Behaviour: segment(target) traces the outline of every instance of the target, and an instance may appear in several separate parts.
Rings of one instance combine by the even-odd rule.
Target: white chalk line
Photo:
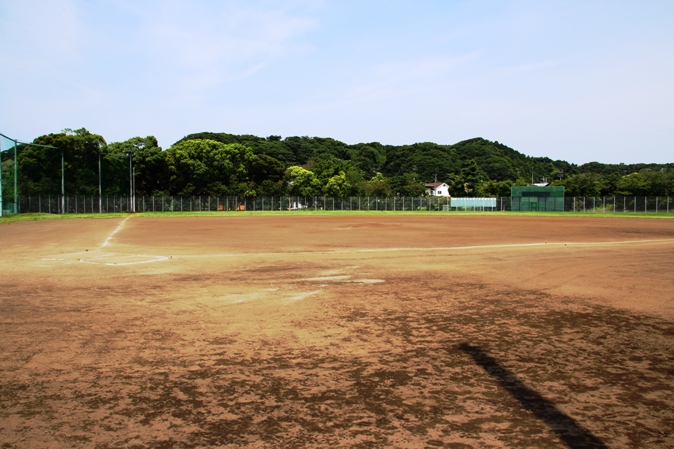
[[[329,282],[346,283],[350,283],[371,284],[384,282],[384,280],[378,279],[350,279],[353,277],[350,275],[332,275],[330,276],[323,276],[299,279],[299,281],[320,282]]]
[[[133,265],[159,262],[172,259],[172,256],[159,256],[139,254],[129,255],[125,255],[114,253],[97,254],[96,252],[87,252],[85,253],[78,253],[72,254],[73,259],[59,258],[42,258],[41,261],[57,261],[73,263],[82,263],[94,265],[119,266]],[[133,261],[129,262],[114,262],[98,261],[89,259],[85,259],[78,257],[80,254],[82,257],[89,256],[94,256],[99,259],[110,257],[115,257],[115,256],[128,259],[131,258],[146,258],[146,260]]]
[[[478,245],[446,247],[405,247],[383,248],[355,249],[344,249],[325,251],[268,252],[252,253],[221,253],[190,255],[181,255],[180,258],[201,258],[224,257],[244,257],[267,256],[300,255],[316,255],[372,253],[401,252],[418,252],[431,251],[435,252],[468,250],[479,249],[493,249],[556,246],[597,246],[654,243],[673,243],[674,239],[653,239],[649,240],[634,240],[614,241],[592,242],[543,242],[511,244]]]
[[[171,259],[192,259],[199,258],[232,257],[288,256],[297,255],[327,255],[381,253],[404,252],[442,252],[487,249],[521,248],[534,247],[595,246],[673,243],[674,239],[651,239],[649,240],[635,240],[592,242],[545,242],[510,244],[478,245],[446,247],[399,247],[393,248],[345,249],[326,251],[273,252],[255,253],[222,253],[191,255],[182,255],[177,257],[169,256],[134,255],[133,256],[111,253],[103,254],[98,257],[122,256],[127,257],[145,257],[149,260],[127,262],[99,262],[77,258],[77,262],[97,265],[118,266],[135,265],[165,261]],[[58,258],[43,258],[44,261],[65,261],[68,259]],[[108,238],[105,243],[117,232],[122,228],[123,221],[118,227]],[[310,279],[304,280],[317,280],[320,278]]]
[[[132,257],[142,257],[149,258],[145,260],[130,262],[98,262],[89,260],[79,259],[79,263],[84,263],[97,265],[116,266],[122,266],[144,264],[158,262],[168,260],[172,258],[169,256],[162,256],[140,255],[135,255]],[[118,254],[110,254],[110,256],[114,256]]]
[[[120,231],[125,222],[131,217],[129,216],[124,219],[118,226],[107,238],[103,243],[101,246],[101,249],[105,247],[109,244],[111,239],[116,233]]]

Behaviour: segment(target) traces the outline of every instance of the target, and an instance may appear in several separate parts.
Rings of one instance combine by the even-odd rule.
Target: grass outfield
[[[422,215],[474,216],[567,217],[627,218],[674,219],[674,213],[649,213],[619,212],[613,213],[609,212],[603,213],[581,212],[514,212],[510,211],[502,212],[454,211],[449,212],[443,211],[315,211],[305,210],[303,211],[224,211],[159,212],[121,213],[58,214],[36,213],[19,214],[0,217],[0,224],[28,221],[53,220],[84,219],[124,218],[130,215],[141,217],[180,217],[203,216],[319,216],[369,216],[378,215],[382,216],[399,215],[413,216]]]

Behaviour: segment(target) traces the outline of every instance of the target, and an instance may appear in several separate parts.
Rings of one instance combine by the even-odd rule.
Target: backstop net
[[[8,214],[13,214],[17,213],[17,171],[16,162],[17,142],[1,134],[0,135],[0,216]]]

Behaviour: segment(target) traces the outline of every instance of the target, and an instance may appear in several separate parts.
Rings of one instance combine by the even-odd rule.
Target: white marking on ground
[[[329,281],[344,283],[352,283],[371,284],[384,282],[384,280],[376,279],[349,279],[353,276],[349,275],[336,275],[332,276],[325,276],[299,279],[299,281],[315,281],[322,282]],[[328,284],[321,284],[321,286],[325,286]]]
[[[674,239],[652,239],[650,240],[636,240],[614,241],[588,242],[547,242],[508,244],[479,245],[465,246],[441,247],[404,247],[382,248],[360,249],[343,249],[324,251],[271,252],[231,253],[197,254],[180,256],[184,258],[202,258],[225,257],[270,256],[299,255],[340,254],[391,252],[440,251],[450,251],[480,249],[493,249],[508,248],[550,246],[594,246],[617,245],[629,244],[670,243],[674,242]]]
[[[302,300],[310,296],[316,295],[317,294],[321,292],[321,290],[317,290],[315,291],[305,292],[291,297],[287,299],[294,301]]]
[[[102,248],[106,247],[110,242],[111,238],[119,231],[120,231],[125,222],[131,217],[129,216],[124,219],[118,226],[107,238],[100,247]]]
[[[141,256],[149,258],[146,260],[131,262],[104,263],[104,265],[111,266],[119,266],[132,265],[150,263],[163,261],[171,259],[169,256],[152,256],[146,255],[148,256]],[[91,263],[98,263],[96,262],[88,262]]]
[[[342,281],[347,280],[352,276],[348,275],[334,275],[332,276],[325,276],[309,278],[299,279],[302,281]]]
[[[121,230],[125,223],[132,216],[128,216],[117,226],[101,245],[100,248],[93,251],[88,251],[80,253],[75,253],[71,256],[83,255],[76,259],[77,262],[96,265],[117,266],[123,266],[152,263],[168,260],[174,258],[171,256],[160,256],[137,254],[132,255],[112,253],[101,253],[102,249],[108,246],[114,236]],[[60,258],[43,258],[44,261],[68,261],[68,259]],[[107,258],[119,260],[117,262],[110,260],[104,260]],[[134,260],[139,258],[144,260]]]
[[[42,261],[65,261],[69,263],[76,262],[96,265],[117,266],[121,266],[141,264],[157,262],[168,260],[172,258],[171,256],[159,256],[139,254],[130,255],[126,255],[115,253],[101,253],[97,251],[88,251],[90,252],[75,253],[70,256],[74,259],[56,258],[43,258]]]

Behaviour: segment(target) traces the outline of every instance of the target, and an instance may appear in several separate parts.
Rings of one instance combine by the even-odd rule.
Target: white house
[[[436,182],[430,183],[425,184],[425,186],[429,195],[434,196],[451,197],[449,190],[449,186],[445,183]]]

